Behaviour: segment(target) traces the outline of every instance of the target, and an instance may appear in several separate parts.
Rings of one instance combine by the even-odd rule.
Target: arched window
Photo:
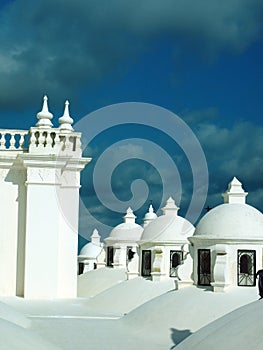
[[[242,273],[249,274],[251,270],[252,264],[252,260],[251,256],[250,256],[247,254],[243,254],[240,259],[240,273]]]
[[[178,277],[177,270],[178,266],[181,265],[181,264],[183,260],[183,252],[178,250],[173,250],[171,251],[170,252],[170,277]]]
[[[255,286],[256,282],[255,274],[256,258],[256,251],[254,250],[238,250],[238,267],[237,272],[238,286]]]

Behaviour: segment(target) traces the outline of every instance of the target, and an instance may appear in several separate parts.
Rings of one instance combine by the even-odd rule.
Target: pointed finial
[[[91,242],[95,245],[100,246],[101,242],[100,241],[101,236],[99,234],[97,229],[95,228],[93,231],[92,235],[91,236]]]
[[[172,197],[169,197],[166,203],[165,207],[162,208],[163,214],[166,215],[171,215],[169,214],[177,215],[177,213],[180,208],[176,206],[175,202]]]
[[[228,185],[228,190],[224,193],[222,195],[224,199],[224,203],[234,203],[245,204],[246,202],[246,197],[248,193],[244,191],[242,187],[242,184],[235,176],[230,183]]]
[[[70,117],[69,110],[69,103],[68,99],[65,103],[65,107],[63,116],[59,118],[60,128],[61,132],[62,131],[70,132],[74,130],[72,127],[73,121],[74,120]]]
[[[49,112],[48,107],[48,102],[47,104],[48,97],[45,95],[43,99],[43,104],[42,109],[38,114],[37,112],[37,117],[39,120],[36,126],[40,128],[50,128],[54,125],[51,122],[52,117],[53,119],[53,114]]]
[[[127,223],[135,223],[136,216],[134,215],[133,210],[129,207],[126,212],[126,215],[124,217],[124,222]]]

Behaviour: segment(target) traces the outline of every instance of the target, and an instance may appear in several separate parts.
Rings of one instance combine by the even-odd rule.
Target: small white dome
[[[139,225],[135,223],[129,223],[125,222],[125,223],[120,224],[114,228],[111,232],[109,236],[106,240],[123,241],[133,241],[135,242],[140,240],[142,234],[143,228]]]
[[[80,252],[79,256],[83,257],[92,258],[96,259],[101,252],[102,248],[103,247],[94,244],[90,242],[91,243],[88,243],[84,246],[83,247]]]
[[[145,228],[149,223],[157,218],[157,216],[155,212],[154,211],[152,204],[150,204],[148,211],[145,215],[143,221],[143,227]]]
[[[190,222],[183,218],[177,215],[162,215],[147,225],[143,232],[141,239],[141,242],[181,242],[188,243],[187,237],[193,235],[194,231],[194,227]]]
[[[197,226],[194,236],[204,237],[205,238],[226,238],[257,239],[263,239],[263,214],[253,207],[247,204],[229,203],[227,204],[223,204],[216,207],[210,211],[202,218]]]
[[[135,223],[136,216],[134,214],[130,206],[127,210],[126,214],[124,217],[124,223],[122,223],[116,226],[111,232],[108,238],[105,239],[106,243],[108,241],[127,241],[136,242],[140,240],[142,234],[143,228],[139,225]]]
[[[164,208],[162,208],[164,215],[158,217],[147,225],[144,230],[142,235],[141,242],[155,242],[159,243],[166,242],[173,242],[188,243],[187,237],[191,236],[194,232],[194,226],[190,222],[183,218],[177,215],[179,208],[175,204],[173,198],[169,197]]]
[[[153,209],[152,205],[150,205],[149,210],[145,215],[144,220],[153,220],[157,218],[157,216]]]

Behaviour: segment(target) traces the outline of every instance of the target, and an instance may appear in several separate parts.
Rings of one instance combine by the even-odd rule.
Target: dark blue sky
[[[0,118],[1,128],[27,129],[36,123],[36,114],[40,109],[43,95],[48,93],[50,110],[54,115],[54,125],[63,112],[64,101],[69,98],[72,117],[78,122],[89,113],[108,105],[126,102],[145,102],[166,108],[176,114],[186,122],[196,135],[203,149],[207,161],[209,177],[209,190],[206,204],[212,206],[221,203],[220,193],[226,190],[227,183],[236,175],[249,193],[248,202],[263,210],[262,127],[263,38],[263,4],[261,0],[230,0],[222,5],[216,0],[206,1],[182,0],[172,1],[139,0],[125,2],[120,0],[52,1],[15,0],[0,2]],[[111,226],[121,222],[123,214],[103,207],[94,189],[92,175],[97,159],[112,143],[124,140],[129,151],[133,147],[128,138],[138,138],[153,141],[165,150],[175,162],[182,181],[181,216],[186,213],[192,194],[191,164],[180,147],[160,131],[140,126],[114,128],[94,137],[84,154],[93,156],[93,161],[82,174],[83,185],[82,192],[83,200],[88,210],[99,222]],[[119,199],[126,201],[131,197],[130,186],[134,178],[143,178],[149,186],[149,193],[143,206],[136,211],[139,223],[151,198],[156,209],[163,205],[161,175],[150,164],[141,160],[128,159],[128,151],[126,161],[117,167],[112,179],[112,187]],[[80,232],[88,238],[95,225],[82,213]],[[109,230],[102,228],[102,235],[107,235]],[[171,192],[174,185],[171,173]]]

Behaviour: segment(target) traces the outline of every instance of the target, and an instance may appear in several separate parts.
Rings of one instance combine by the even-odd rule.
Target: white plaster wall
[[[17,182],[13,173],[11,177],[9,169],[0,169],[0,191],[1,195],[0,208],[0,228],[1,232],[0,237],[0,276],[1,280],[0,287],[0,295],[7,296],[14,296],[16,293],[16,275],[17,253],[18,209],[18,203],[17,199],[18,195],[18,185],[12,182]]]
[[[54,298],[58,296],[58,289],[57,285],[58,275],[58,257],[59,235],[59,227],[60,219],[58,203],[56,194],[57,190],[57,186],[53,185],[28,184],[27,191],[27,205],[26,228],[26,245],[25,274],[25,283],[24,296],[27,298]]]
[[[60,217],[59,234],[58,268],[58,298],[73,298],[77,296],[77,282],[78,258],[77,260],[78,252],[78,219],[79,197],[79,187],[62,187],[60,190],[60,194],[58,198],[58,208]],[[67,210],[65,207],[63,203],[67,203]]]
[[[142,263],[142,250],[152,250],[152,266],[153,268],[154,255],[154,251],[156,247],[160,247],[163,251],[164,260],[162,264],[163,268],[161,272],[165,278],[169,278],[174,279],[174,277],[170,277],[170,251],[175,250],[181,251],[183,246],[185,246],[184,251],[184,257],[186,256],[186,252],[188,249],[188,244],[174,244],[176,245],[162,244],[158,243],[158,246],[148,241],[148,243],[140,245],[140,257],[139,272],[141,275]],[[178,274],[183,282],[192,282],[192,275],[193,263],[191,255],[187,254],[186,260],[184,260],[182,265],[179,266],[178,270]]]
[[[24,169],[19,171],[18,176],[19,174],[19,180],[18,195],[17,199],[18,203],[18,226],[17,251],[16,286],[16,296],[24,296],[24,284],[25,262],[25,245],[26,223],[26,195],[27,195],[25,183],[26,177],[26,170]]]
[[[239,243],[234,243],[232,244],[219,242],[224,245],[225,245],[227,249],[228,271],[228,282],[230,286],[237,287],[237,250],[256,250],[256,271],[262,268],[262,245],[256,243],[254,244],[249,242]],[[198,282],[198,249],[210,249],[211,253],[211,279],[213,282],[213,272],[215,261],[215,257],[216,241],[212,243],[208,243],[204,242],[200,243],[201,242],[195,243],[193,251],[194,251],[193,258],[194,259],[193,264],[193,268],[194,282],[197,286]]]

